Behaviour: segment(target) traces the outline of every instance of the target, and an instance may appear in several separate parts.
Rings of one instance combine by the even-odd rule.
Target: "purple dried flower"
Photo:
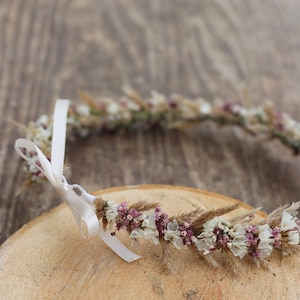
[[[259,242],[258,233],[258,227],[254,225],[249,225],[245,227],[245,229],[246,243],[248,247],[248,254],[253,257],[260,257],[261,255],[261,251],[257,249],[258,247]]]
[[[248,246],[257,246],[259,241],[258,234],[258,230],[257,226],[249,225],[245,227],[246,238],[246,242]]]
[[[130,210],[129,208],[128,214],[129,214],[133,217],[131,218],[135,218],[141,215],[142,214],[135,209],[136,208],[131,208]]]
[[[180,232],[180,234],[182,237],[186,237],[187,236],[187,232],[188,231],[184,230]]]
[[[128,106],[126,101],[123,99],[119,102],[119,103],[121,107],[127,108],[127,106]]]
[[[275,129],[277,129],[279,131],[284,131],[285,128],[284,123],[284,119],[282,113],[276,113],[274,117],[274,125]]]
[[[166,230],[167,226],[168,223],[170,222],[167,214],[161,212],[161,208],[159,207],[158,206],[155,210],[154,216],[155,220],[155,224],[159,234],[159,237],[162,237],[164,234]]]
[[[176,100],[172,99],[168,99],[168,103],[170,108],[173,109],[177,108],[178,102],[177,104]]]
[[[228,112],[232,113],[230,112],[232,112],[232,108],[233,104],[229,102],[225,103],[222,105],[222,110]]]
[[[27,148],[24,147],[20,148],[21,151],[25,156],[27,151],[26,149]]]
[[[156,207],[155,209],[155,213],[161,212],[161,207]]]
[[[231,114],[237,114],[242,106],[240,103],[226,102],[221,106],[221,109],[225,112],[227,112]]]
[[[256,246],[258,244],[259,240],[259,238],[254,236],[252,236],[249,234],[247,235],[246,236],[247,240],[247,244],[250,246]]]
[[[217,240],[216,243],[218,248],[223,248],[227,246],[227,244],[231,241],[228,235],[224,234],[226,235],[222,234],[220,234],[217,236]]]
[[[245,231],[246,233],[250,233],[250,234],[254,235],[258,234],[258,230],[257,226],[253,225],[249,225],[245,227]]]
[[[216,249],[225,248],[230,241],[231,243],[231,239],[228,235],[226,231],[225,231],[221,228],[217,226],[216,226],[213,231],[216,237]]]
[[[29,154],[30,157],[33,157],[37,155],[37,152],[35,151],[30,151]]]
[[[246,244],[248,248],[248,254],[253,257],[260,257],[264,258],[269,256],[271,253],[274,246],[272,238],[272,230],[267,223],[263,225],[258,225],[260,226],[253,225],[249,225],[245,227],[245,230]],[[274,234],[278,235],[277,234],[278,230],[274,228]]]
[[[190,245],[195,245],[198,239],[195,237],[194,232],[190,229],[192,224],[193,223],[188,222],[184,222],[178,229],[179,229],[181,237],[182,237],[183,245],[192,246]]]
[[[281,229],[277,226],[273,228],[272,229],[272,233],[271,238],[275,239],[274,240],[273,247],[276,248],[280,248],[281,244],[281,240],[282,238],[281,233]]]
[[[248,254],[252,257],[262,257],[262,253],[261,250],[257,249],[251,248],[248,250]]]
[[[140,228],[141,225],[140,222],[136,222],[135,218],[136,218],[142,214],[139,212],[134,208],[128,209],[128,205],[126,202],[122,202],[121,204],[116,207],[116,209],[118,213],[118,218],[117,216],[116,224],[117,230],[123,229],[127,229],[131,232],[133,229]]]
[[[35,164],[36,166],[41,168],[42,166],[40,161],[36,161]]]

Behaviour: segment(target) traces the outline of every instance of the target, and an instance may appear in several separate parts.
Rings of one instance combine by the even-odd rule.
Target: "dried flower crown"
[[[252,223],[256,210],[247,212],[230,219],[225,219],[224,215],[237,208],[237,205],[208,211],[197,209],[191,212],[172,217],[163,212],[157,203],[138,202],[129,206],[127,203],[115,204],[114,202],[90,195],[78,185],[69,185],[62,175],[62,168],[65,136],[57,133],[60,137],[54,137],[55,128],[66,120],[58,114],[66,115],[68,105],[65,101],[55,114],[54,119],[46,115],[41,116],[35,123],[30,123],[27,132],[27,140],[21,139],[16,142],[16,151],[28,161],[24,169],[30,182],[42,180],[46,177],[66,200],[70,207],[78,224],[82,229],[81,220],[87,225],[88,233],[82,232],[84,236],[99,232],[101,238],[119,255],[128,262],[140,258],[121,244],[115,237],[117,230],[126,230],[131,238],[136,239],[141,238],[148,239],[163,246],[165,260],[169,266],[166,247],[173,246],[178,249],[189,248],[200,254],[213,265],[218,266],[213,253],[221,252],[234,262],[238,258],[250,257],[258,266],[262,265],[268,267],[268,259],[275,250],[280,251],[282,255],[299,254],[300,219],[296,216],[300,202],[278,208],[265,219],[257,223]],[[202,100],[191,101],[179,96],[166,97],[155,92],[149,99],[144,100],[131,90],[117,101],[105,99],[97,103],[88,94],[80,93],[85,104],[72,104],[69,109],[66,128],[58,129],[66,132],[67,138],[72,139],[77,136],[85,137],[94,131],[114,130],[140,127],[147,128],[157,125],[169,128],[180,128],[186,124],[208,120],[221,124],[235,124],[254,134],[263,134],[278,139],[298,153],[300,148],[300,124],[284,113],[275,113],[271,105],[255,108],[247,108],[240,104],[224,103],[214,106]]]

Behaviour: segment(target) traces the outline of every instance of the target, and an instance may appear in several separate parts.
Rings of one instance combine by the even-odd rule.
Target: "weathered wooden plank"
[[[60,200],[53,194],[51,188],[39,186],[37,191],[27,191],[18,198],[16,193],[22,182],[21,165],[13,150],[14,140],[21,135],[7,118],[26,124],[43,113],[51,113],[56,97],[77,99],[76,90],[84,89],[96,96],[120,96],[122,85],[128,85],[136,89],[145,97],[154,89],[167,94],[177,92],[192,98],[201,96],[210,101],[219,98],[236,101],[242,98],[242,86],[247,86],[254,104],[258,104],[268,98],[278,106],[300,120],[300,107],[298,102],[300,70],[298,58],[300,45],[295,37],[299,36],[299,2],[223,1],[103,1],[87,0],[62,1],[13,0],[0,2],[0,171],[1,193],[0,225],[1,241],[37,215],[58,204]],[[90,190],[117,185],[145,183],[165,183],[200,187],[241,199],[255,206],[264,206],[267,212],[281,203],[296,200],[299,193],[297,179],[299,174],[298,159],[276,143],[259,143],[235,129],[220,129],[206,124],[188,133],[163,133],[159,131],[142,134],[106,136],[80,143],[68,158],[74,172],[69,182],[79,182]]]

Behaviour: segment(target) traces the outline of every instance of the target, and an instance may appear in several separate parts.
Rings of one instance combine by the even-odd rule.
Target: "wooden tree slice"
[[[213,268],[189,250],[173,250],[171,258],[173,269],[171,273],[163,267],[161,248],[148,241],[141,240],[138,244],[133,244],[125,232],[118,234],[119,239],[130,248],[144,257],[132,263],[126,263],[114,253],[98,238],[86,240],[82,238],[67,204],[63,204],[26,225],[11,237],[0,248],[0,279],[1,299],[240,299],[300,299],[299,273],[300,259],[294,255],[281,260],[279,255],[273,254],[271,258],[272,272],[258,268],[248,260],[238,261],[238,272],[236,276],[225,263],[218,268]],[[102,195],[104,199],[110,199],[118,203],[123,201],[134,202],[140,200],[159,201],[166,212],[170,215],[191,210],[199,206],[205,209],[210,209],[229,205],[237,201],[226,197],[200,190],[173,186],[144,185],[140,186],[115,188],[100,191],[95,194]],[[252,209],[248,205],[241,203],[239,211]],[[264,213],[259,213],[257,219],[265,217]]]

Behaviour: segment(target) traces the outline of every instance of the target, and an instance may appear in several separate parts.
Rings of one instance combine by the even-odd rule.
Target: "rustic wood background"
[[[210,101],[217,99],[239,101],[246,85],[255,106],[270,98],[277,109],[285,111],[300,120],[300,103],[298,99],[300,92],[300,2],[295,0],[279,1],[245,1],[120,0],[116,1],[100,0],[9,0],[1,0],[0,5],[0,179],[1,186],[0,213],[0,242],[4,240],[28,221],[59,204],[61,200],[48,185],[39,185],[18,197],[17,192],[22,183],[22,165],[13,149],[14,140],[23,135],[8,119],[25,124],[44,113],[51,113],[57,97],[77,100],[77,89],[86,90],[96,98],[102,96],[116,97],[122,94],[122,86],[130,86],[146,97],[154,90],[167,94],[174,92],[182,94],[191,98],[200,96]],[[196,187],[227,195],[244,201],[254,206],[263,206],[267,212],[283,203],[298,200],[299,191],[300,159],[277,142],[260,140],[247,135],[235,127],[218,128],[207,122],[185,132],[165,132],[161,131],[106,135],[77,143],[76,148],[68,150],[67,160],[72,167],[72,175],[68,178],[70,182],[79,183],[91,191],[106,187],[147,183],[158,183]]]

